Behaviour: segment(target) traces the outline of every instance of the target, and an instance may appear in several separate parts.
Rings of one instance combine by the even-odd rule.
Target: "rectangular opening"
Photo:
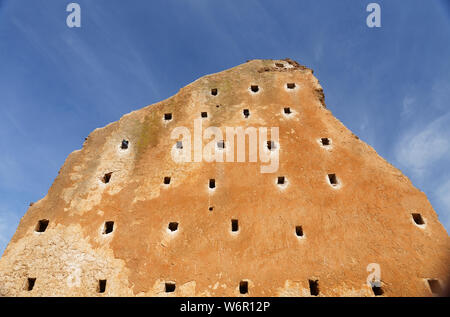
[[[177,141],[176,146],[177,149],[183,149],[183,146],[182,141]]]
[[[275,63],[275,66],[280,68],[284,68],[284,64],[282,63]]]
[[[285,177],[283,176],[278,176],[277,180],[277,184],[280,185],[284,184],[285,182]]]
[[[433,294],[441,294],[442,290],[442,288],[439,281],[436,279],[427,279],[430,290]]]
[[[251,91],[255,93],[259,91],[259,89],[258,85],[251,85]]]
[[[171,177],[164,177],[164,184],[168,185],[168,183],[169,185],[171,181]]]
[[[112,232],[113,232],[114,224],[114,222],[112,221],[106,221],[104,225],[103,235],[104,234],[108,234]]]
[[[321,142],[323,146],[327,146],[330,145],[330,140],[327,138],[321,138]]]
[[[164,114],[164,120],[168,121],[172,120],[172,113],[168,113]]]
[[[36,279],[37,278],[27,278],[27,280],[25,288],[28,291],[32,291],[34,287]]]
[[[207,112],[201,112],[201,117],[203,118],[207,118],[208,114],[207,116]]]
[[[231,222],[231,228],[232,232],[237,232],[239,229],[238,220],[234,219],[232,219]]]
[[[243,112],[244,117],[247,118],[248,118],[250,114],[249,109],[244,109]]]
[[[303,235],[303,231],[302,226],[296,226],[295,229],[296,234],[298,237],[302,237]]]
[[[381,286],[372,286],[372,290],[375,296],[380,296],[384,294],[384,292]]]
[[[287,114],[291,114],[291,109],[289,107],[285,107],[284,109],[284,113]]]
[[[107,280],[99,280],[98,283],[97,292],[100,293],[104,293],[106,289],[106,286]]]
[[[318,296],[319,294],[319,287],[318,280],[309,280],[310,295],[311,294],[313,296]]]
[[[165,292],[167,293],[174,292],[176,288],[176,284],[172,282],[166,282],[165,285]]]
[[[221,141],[217,142],[217,147],[220,149],[224,149],[225,147],[225,143],[222,139]]]
[[[124,139],[123,141],[122,139],[121,148],[121,149],[126,150],[124,149],[128,149],[129,141]]]
[[[217,88],[213,88],[212,90],[211,88],[211,95],[216,96],[218,93],[218,89]]]
[[[334,174],[328,174],[329,181],[331,185],[336,186],[338,184],[336,175]]]
[[[43,220],[39,220],[36,226],[35,231],[38,232],[45,232],[48,226],[49,222],[49,220],[45,219],[41,219]]]
[[[209,188],[211,189],[215,188],[215,179],[210,179],[209,182]]]
[[[247,294],[248,292],[248,281],[240,281],[239,286],[239,290],[240,294]]]
[[[102,179],[103,183],[108,184],[110,182],[112,175],[113,172],[111,172],[104,174],[104,175]]]
[[[267,148],[271,151],[275,150],[276,149],[275,142],[270,140],[268,141],[267,142]]]
[[[168,226],[168,229],[173,232],[176,231],[177,231],[178,227],[178,223],[176,222],[170,222]]]
[[[294,89],[296,87],[295,83],[287,83],[287,88],[290,89]]]
[[[208,209],[209,211],[213,211],[214,209],[213,205],[212,207],[211,205]]]
[[[422,214],[416,213],[412,213],[412,215],[414,222],[418,225],[423,225],[425,224],[424,220],[421,215]]]

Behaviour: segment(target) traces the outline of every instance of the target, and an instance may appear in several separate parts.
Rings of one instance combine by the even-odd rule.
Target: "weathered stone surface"
[[[238,296],[240,281],[247,280],[249,296],[310,296],[309,280],[319,280],[319,296],[374,296],[372,289],[366,284],[368,263],[379,263],[381,270],[382,288],[385,296],[431,296],[427,278],[438,279],[443,288],[448,271],[450,240],[426,196],[412,185],[409,179],[354,135],[325,108],[322,88],[310,70],[292,61],[255,60],[225,71],[200,78],[169,99],[126,115],[117,122],[92,132],[81,149],[70,154],[46,197],[30,206],[0,261],[0,296]],[[170,156],[175,141],[169,137],[173,127],[183,126],[193,129],[194,120],[201,117],[201,112],[208,112],[202,126],[237,127],[280,127],[280,167],[276,173],[261,174],[260,163],[175,163]],[[34,231],[40,219],[50,220],[47,229],[41,233]],[[331,173],[336,174],[340,186],[332,187],[326,177]],[[113,233],[103,234],[105,221],[114,221]],[[415,225],[411,213],[420,213],[425,225]],[[231,233],[231,219],[239,219],[239,233]],[[166,281],[176,283],[175,292],[165,293]],[[276,184],[278,176],[285,176],[287,183],[282,189]],[[99,280],[107,280],[105,293],[98,293]],[[27,291],[27,278],[36,278],[33,290]],[[167,229],[170,222],[178,222],[178,230],[172,233]],[[216,180],[215,191],[207,189],[210,177]],[[297,238],[295,226],[302,226],[303,238]],[[330,139],[330,145],[324,148],[319,141],[325,137]],[[112,172],[109,184],[102,183],[104,175]],[[259,85],[258,94],[248,90],[251,85]],[[121,149],[122,139],[129,140],[128,149]],[[164,121],[164,113],[172,113],[172,121]],[[295,89],[286,89],[286,83],[296,83]],[[249,109],[251,115],[245,119],[242,109]],[[211,96],[211,88],[218,88],[217,96]],[[162,182],[167,176],[172,178],[168,186]],[[284,107],[290,107],[291,114],[284,114]]]

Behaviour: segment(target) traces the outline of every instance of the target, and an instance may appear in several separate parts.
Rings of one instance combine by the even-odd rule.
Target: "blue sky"
[[[325,91],[327,108],[350,129],[409,177],[414,185],[426,193],[448,232],[450,227],[450,6],[448,1],[399,0],[377,1],[381,6],[382,28],[372,29],[366,26],[366,5],[372,1],[339,0],[279,1],[229,0],[225,1],[177,0],[77,0],[81,7],[82,28],[66,27],[66,6],[72,1],[54,0],[0,0],[0,105],[2,146],[0,152],[0,254],[2,253],[29,204],[44,197],[69,153],[81,147],[85,137],[95,128],[104,126],[131,111],[170,97],[182,87],[204,75],[217,72],[256,58],[291,58],[313,69]]]

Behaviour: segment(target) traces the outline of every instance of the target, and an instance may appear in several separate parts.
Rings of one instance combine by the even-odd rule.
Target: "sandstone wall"
[[[352,133],[326,109],[322,89],[310,70],[292,61],[254,60],[223,72],[203,77],[182,89],[175,96],[126,115],[116,122],[92,132],[81,149],[70,154],[47,195],[29,208],[0,261],[0,296],[311,296],[310,281],[318,281],[319,296],[374,296],[374,291],[366,284],[368,263],[379,263],[381,270],[383,296],[427,296],[432,294],[428,279],[436,279],[443,288],[449,267],[450,240],[426,196],[412,185],[410,180]],[[176,141],[169,137],[173,127],[184,126],[193,130],[194,120],[200,117],[204,127],[279,127],[280,166],[276,173],[260,173],[260,162],[226,163],[211,162],[177,163],[171,159],[171,151]],[[49,220],[44,232],[36,232],[38,221]],[[114,222],[112,233],[104,234],[106,221]],[[425,224],[417,225],[411,214],[419,214]],[[328,174],[336,174],[337,186],[330,185]],[[239,231],[231,232],[231,222],[238,219]],[[168,223],[178,223],[177,231],[170,231]],[[209,179],[215,179],[215,190],[208,188]],[[129,141],[128,149],[120,149],[124,139]],[[285,185],[276,184],[280,176],[285,176]],[[321,138],[328,138],[329,145],[323,145]],[[247,282],[248,293],[240,293]],[[170,177],[170,184],[164,184],[164,177]],[[295,88],[289,89],[287,83],[295,83]],[[172,114],[171,120],[165,120],[165,114]],[[256,94],[249,88],[258,85]],[[111,176],[105,185],[105,173]],[[212,96],[211,89],[217,89],[217,94]],[[303,235],[297,236],[299,226]],[[242,113],[248,108],[248,117]]]

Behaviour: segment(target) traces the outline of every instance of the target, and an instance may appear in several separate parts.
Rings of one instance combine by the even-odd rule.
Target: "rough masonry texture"
[[[228,70],[201,78],[182,89],[174,97],[123,116],[120,120],[92,132],[81,149],[70,154],[46,196],[30,207],[0,260],[0,296],[390,296],[431,296],[446,285],[449,264],[450,240],[426,196],[412,185],[411,181],[351,132],[326,109],[322,88],[310,69],[287,60],[253,60]],[[280,167],[275,173],[260,173],[260,162],[207,162],[175,163],[170,154],[178,141],[170,138],[173,128],[183,126],[193,130],[194,120],[200,118],[205,127],[279,127]],[[369,263],[379,263],[382,285],[373,288],[366,283]],[[211,178],[215,181],[214,191],[209,188]]]

